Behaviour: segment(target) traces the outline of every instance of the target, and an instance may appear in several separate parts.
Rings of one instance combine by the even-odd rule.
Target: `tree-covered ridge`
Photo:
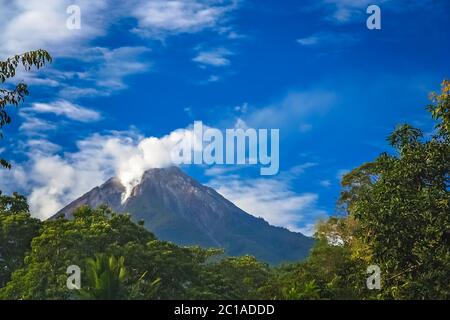
[[[170,243],[158,240],[142,226],[131,221],[128,215],[116,214],[106,207],[95,209],[81,207],[77,211],[73,220],[60,219],[40,223],[40,232],[31,242],[31,247],[24,247],[12,257],[8,257],[7,262],[25,257],[22,267],[15,271],[8,283],[8,275],[2,276],[2,282],[7,284],[0,292],[0,297],[8,299],[75,299],[79,298],[114,299],[200,299],[227,298],[233,299],[261,298],[257,290],[268,282],[269,269],[267,265],[257,261],[251,257],[227,258],[214,262],[209,262],[210,258],[223,253],[219,250],[202,249],[198,247],[182,248]],[[81,284],[81,291],[69,290],[66,285],[67,277],[66,273],[67,267],[76,264],[84,271]],[[10,212],[1,215],[19,215],[28,213]],[[35,221],[28,217],[28,223]],[[8,222],[4,222],[4,227],[8,227]]]

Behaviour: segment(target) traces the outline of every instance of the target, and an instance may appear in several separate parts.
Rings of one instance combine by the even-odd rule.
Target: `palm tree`
[[[81,292],[81,297],[86,299],[103,300],[113,300],[120,299],[123,291],[123,282],[125,281],[126,273],[126,269],[124,265],[124,257],[117,258],[113,256],[107,256],[104,254],[96,254],[95,259],[89,258],[86,260],[87,268],[87,286]]]

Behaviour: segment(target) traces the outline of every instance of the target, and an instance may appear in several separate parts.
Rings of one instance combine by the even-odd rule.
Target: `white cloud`
[[[22,110],[26,109],[22,109],[20,114],[24,121],[22,123],[19,128],[19,131],[29,136],[33,136],[37,135],[41,136],[45,135],[46,132],[51,131],[56,129],[57,127],[56,125],[50,122],[36,117]]]
[[[304,38],[297,39],[297,42],[302,45],[307,46],[311,46],[315,45],[319,43],[319,38],[316,36],[312,35]]]
[[[226,20],[227,14],[237,8],[238,0],[131,0],[127,1],[99,0],[94,1],[88,0],[48,0],[44,2],[40,0],[0,0],[0,28],[2,32],[2,46],[0,50],[0,57],[40,48],[44,48],[57,55],[66,55],[75,57],[80,54],[80,49],[85,48],[90,41],[106,34],[111,26],[126,18],[136,19],[138,26],[134,31],[146,36],[154,36],[158,37],[183,33],[193,33],[209,28],[222,27],[222,21]],[[69,16],[66,9],[71,5],[79,5],[81,12],[81,29],[72,30],[66,27],[66,23]]]
[[[366,9],[369,5],[374,4],[379,4],[390,0],[381,0],[377,1],[369,0],[321,0],[321,4],[327,7],[331,13],[327,18],[332,21],[338,23],[346,23],[366,14]]]
[[[140,46],[131,47],[125,46],[112,49],[101,47],[96,47],[80,50],[80,56],[77,58],[84,63],[79,66],[84,70],[81,72],[58,72],[54,70],[49,74],[49,77],[56,79],[61,83],[61,88],[58,94],[60,97],[68,99],[76,99],[80,97],[90,97],[107,96],[118,90],[127,89],[126,78],[133,75],[147,72],[151,67],[151,62],[147,61],[144,55],[152,51],[149,48]],[[70,85],[74,79],[79,83],[76,85]]]
[[[193,141],[194,137],[193,129],[177,129],[169,134],[160,138],[152,137],[141,139],[133,144],[126,147],[126,157],[121,156],[121,159],[115,165],[117,175],[127,190],[124,199],[130,195],[132,188],[138,184],[144,172],[149,169],[154,168],[167,167],[173,165],[171,152],[179,142],[185,139],[188,141]]]
[[[290,177],[295,178],[303,174],[307,169],[315,167],[319,164],[318,163],[312,162],[307,162],[295,166],[289,169],[287,173],[287,177]]]
[[[318,199],[318,195],[313,193],[298,193],[293,191],[290,186],[289,180],[272,178],[274,179],[260,178],[246,180],[236,176],[225,176],[215,178],[208,183],[213,188],[240,208],[249,213],[257,217],[262,217],[271,224],[277,226],[285,227],[292,231],[305,232],[309,235],[312,235],[310,228],[311,221],[316,219],[321,216],[325,216],[326,212],[317,207]]]
[[[28,150],[32,150],[34,156],[36,153],[43,154],[53,154],[60,151],[61,150],[61,146],[60,146],[42,138],[34,138],[26,141],[25,145],[22,147]]]
[[[28,181],[28,176],[26,172],[23,167],[16,165],[13,161],[12,166],[13,166],[11,170],[6,170],[4,169],[0,170],[0,190],[5,194],[11,194],[19,190],[26,190]]]
[[[115,49],[97,48],[92,49],[92,58],[98,67],[90,71],[90,77],[96,80],[98,85],[108,90],[114,90],[126,88],[124,80],[127,76],[147,72],[151,65],[149,62],[142,62],[138,61],[139,57],[144,54],[150,52],[149,48],[137,46],[139,47],[120,47]]]
[[[212,75],[208,78],[207,82],[217,82],[221,80],[222,79],[218,76],[216,75]]]
[[[138,5],[132,12],[133,16],[137,18],[138,24],[137,32],[144,35],[157,37],[179,33],[188,33],[197,32],[206,28],[215,27],[224,16],[236,7],[237,1],[209,0],[154,0],[152,1],[138,1]]]
[[[185,0],[181,1],[171,0],[133,0],[120,2],[109,0],[76,0],[49,0],[44,2],[40,0],[0,0],[0,28],[2,32],[2,45],[0,49],[0,59],[19,53],[40,48],[48,50],[54,57],[75,59],[83,61],[82,67],[88,67],[84,76],[76,78],[82,83],[72,84],[69,78],[61,78],[63,73],[53,70],[52,66],[46,67],[43,73],[24,73],[19,70],[19,76],[23,75],[23,79],[26,83],[56,87],[60,87],[59,96],[68,99],[76,99],[80,97],[106,95],[127,87],[124,80],[127,76],[148,71],[151,65],[148,61],[142,62],[140,55],[150,50],[142,47],[98,48],[90,49],[93,41],[107,34],[112,26],[126,19],[135,19],[139,28],[134,30],[146,36],[164,37],[177,34],[198,32],[212,27],[218,34],[230,12],[237,8],[238,0]],[[81,8],[81,30],[69,30],[66,24],[69,15],[66,10],[69,6],[75,4]],[[93,58],[91,67],[87,58]]]
[[[319,183],[321,186],[327,188],[331,186],[332,184],[330,180],[321,180]]]
[[[430,0],[355,0],[319,0],[321,1],[314,0],[314,5],[315,7],[319,6],[326,9],[329,13],[326,17],[326,19],[339,24],[351,23],[359,19],[367,17],[366,12],[366,8],[370,5],[379,5],[384,10],[389,10],[395,12],[402,12],[410,10],[414,10],[428,7],[432,4],[437,4],[436,1]]]
[[[224,48],[217,48],[212,50],[199,52],[197,56],[193,59],[193,61],[198,63],[201,65],[207,65],[216,67],[220,67],[227,66],[231,63],[228,57],[234,54],[230,51]]]
[[[65,100],[58,100],[51,103],[33,103],[30,111],[33,111],[37,113],[51,113],[60,116],[64,116],[72,120],[83,122],[90,122],[99,120],[102,116],[96,111],[77,105]]]
[[[245,101],[242,105],[238,105],[234,107],[234,109],[237,113],[238,112],[242,114],[246,114],[247,113],[249,108],[249,104],[246,102]]]
[[[0,56],[4,56],[41,48],[49,50],[54,54],[72,54],[76,55],[81,44],[104,33],[106,20],[101,18],[108,2],[104,0],[93,1],[83,0],[76,1],[78,6],[82,7],[82,29],[78,30],[69,30],[66,26],[66,21],[69,16],[66,12],[68,6],[74,4],[72,0],[47,0],[44,2],[40,0],[0,0],[0,6],[2,9],[0,12],[0,28],[2,31],[2,47],[0,50]]]
[[[302,38],[297,39],[297,43],[303,46],[308,47],[321,47],[326,46],[333,45],[341,47],[344,46],[351,45],[359,41],[359,38],[354,35],[345,33],[331,32],[318,32],[309,36]]]
[[[102,96],[109,95],[109,92],[107,92],[94,88],[87,88],[71,86],[64,86],[59,92],[59,96],[66,99],[76,99],[80,97],[98,97]]]
[[[305,132],[311,129],[311,126],[305,122],[313,116],[323,114],[334,104],[336,97],[334,93],[326,91],[307,91],[303,92],[293,92],[287,95],[281,102],[248,112],[243,118],[249,126],[259,128],[279,128],[292,129]]]
[[[19,67],[16,71],[15,79],[23,82],[30,86],[35,85],[55,88],[61,86],[60,80],[62,80],[49,72],[48,68],[39,70],[32,69],[27,71]]]
[[[239,167],[217,166],[205,170],[205,175],[213,177],[207,184],[216,190],[226,198],[245,211],[257,217],[262,217],[271,224],[277,226],[284,227],[292,231],[299,232],[309,236],[313,235],[316,220],[327,216],[327,212],[318,206],[319,196],[312,192],[298,193],[293,190],[292,185],[305,171],[318,165],[317,163],[307,162],[291,167],[289,170],[281,172],[278,176],[270,178],[243,178],[231,172],[241,169]]]
[[[206,169],[205,168],[204,174],[207,176],[220,176],[227,173],[232,173],[230,172],[236,171],[240,169],[240,167],[227,165],[226,167],[225,165],[223,166],[215,165],[211,167]]]

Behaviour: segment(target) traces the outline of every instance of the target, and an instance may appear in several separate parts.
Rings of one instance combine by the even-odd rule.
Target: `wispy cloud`
[[[145,72],[152,66],[149,62],[140,62],[139,57],[146,53],[150,52],[150,49],[145,47],[138,46],[136,47],[120,47],[115,49],[99,48],[94,48],[90,50],[91,53],[90,60],[95,63],[95,67],[88,71],[89,77],[96,80],[97,85],[107,90],[114,90],[126,88],[126,85],[124,79],[128,76]]]
[[[350,34],[346,33],[330,32],[319,32],[313,34],[306,37],[297,39],[297,43],[303,46],[308,47],[320,47],[336,45],[341,46],[345,46],[354,44],[359,41],[359,38],[355,35]]]
[[[336,100],[336,96],[333,92],[325,91],[293,91],[283,98],[281,101],[265,107],[259,108],[251,108],[245,115],[241,116],[245,123],[252,127],[269,128],[280,128],[299,131],[303,132],[311,130],[312,126],[307,122],[311,117],[323,114],[333,106]]]
[[[37,153],[42,154],[53,154],[59,152],[62,148],[62,147],[49,141],[49,140],[42,138],[41,139],[37,138],[33,138],[33,139],[28,140],[24,143],[26,144],[20,147],[27,151],[31,151],[34,153],[32,154],[29,153],[30,156],[35,156]]]
[[[321,180],[319,183],[321,186],[327,188],[331,186],[332,184],[330,180]]]
[[[126,46],[112,49],[101,47],[96,47],[85,49],[80,49],[80,56],[76,59],[81,62],[78,65],[79,71],[56,70],[50,65],[40,73],[32,72],[30,73],[19,70],[17,78],[22,80],[29,84],[34,85],[49,86],[54,88],[55,95],[62,99],[74,101],[79,98],[108,96],[114,93],[127,88],[126,81],[128,77],[146,72],[151,69],[152,63],[148,61],[146,54],[152,52],[149,48],[140,46],[130,47]]]
[[[233,55],[233,53],[227,49],[223,48],[218,48],[210,50],[199,52],[197,56],[192,60],[198,63],[203,66],[207,65],[216,67],[220,67],[227,66],[231,63],[229,57]]]
[[[220,81],[221,78],[219,76],[215,75],[211,75],[208,79],[207,82],[216,82]]]
[[[223,165],[223,166],[218,165],[214,165],[209,168],[205,169],[204,174],[207,176],[219,176],[237,171],[241,168],[237,166],[233,166],[227,165],[228,166]]]
[[[292,231],[307,233],[307,235],[312,235],[312,230],[310,227],[317,218],[327,216],[326,212],[318,207],[319,196],[314,193],[299,193],[294,191],[290,185],[290,180],[273,178],[269,179],[266,178],[244,179],[234,175],[214,177],[208,184],[215,189],[226,198],[245,211],[257,217],[261,217],[273,225],[287,228]]]
[[[20,114],[23,120],[23,121],[19,128],[20,132],[28,136],[45,136],[47,132],[57,129],[57,126],[53,123],[43,119],[38,118],[33,115],[26,112],[21,111]]]
[[[325,10],[330,13],[325,17],[332,22],[342,24],[351,22],[366,14],[366,9],[369,5],[374,4],[380,4],[391,0],[375,0],[377,1],[369,0],[321,0],[314,5],[318,6],[322,6]]]
[[[62,87],[58,94],[61,98],[75,100],[81,97],[87,98],[88,97],[99,97],[108,95],[112,92],[105,91],[107,90],[98,89],[90,87],[80,87],[68,85]]]
[[[395,12],[402,12],[410,10],[414,10],[429,7],[431,3],[436,5],[436,1],[430,0],[320,0],[318,1],[314,0],[313,7],[321,9],[327,12],[326,18],[327,20],[337,24],[346,24],[361,20],[367,17],[366,10],[369,5],[378,5],[385,9]]]
[[[54,114],[60,116],[64,116],[72,120],[83,122],[87,122],[98,121],[101,117],[100,113],[96,111],[77,105],[65,100],[58,100],[51,103],[33,103],[31,109],[26,111],[32,111],[38,113],[49,113]]]

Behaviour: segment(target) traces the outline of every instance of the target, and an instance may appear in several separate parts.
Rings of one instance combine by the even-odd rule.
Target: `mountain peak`
[[[155,179],[164,182],[168,182],[174,179],[181,181],[190,182],[188,183],[196,184],[197,182],[185,173],[178,167],[174,166],[164,168],[155,168],[145,171],[142,177],[140,184],[148,180],[153,180]]]
[[[117,191],[124,192],[125,190],[125,188],[118,177],[113,177],[109,179],[98,188],[103,189],[111,189]]]

